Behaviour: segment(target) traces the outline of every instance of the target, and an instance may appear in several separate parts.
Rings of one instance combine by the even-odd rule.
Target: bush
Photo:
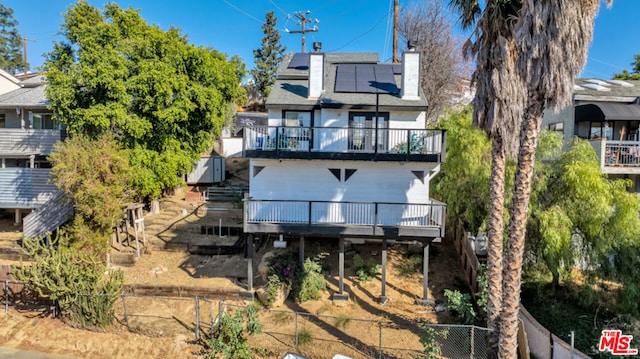
[[[327,255],[323,253],[312,258],[306,258],[303,267],[303,274],[296,289],[296,296],[298,301],[303,302],[310,300],[316,300],[320,298],[320,292],[326,290],[326,283],[324,275],[322,273],[322,268],[320,260]]]
[[[438,338],[446,339],[449,333],[449,329],[443,329],[439,330],[428,322],[420,324],[420,342],[423,346],[423,352],[428,359],[435,359],[440,358],[442,354],[442,350],[441,345],[438,340]],[[420,359],[420,356],[415,357]]]
[[[261,326],[257,318],[256,308],[250,305],[246,311],[238,311],[233,315],[221,314],[216,324],[212,327],[211,338],[208,342],[211,348],[209,355],[210,358],[214,358],[219,354],[228,359],[252,359],[252,347],[248,344],[248,340],[243,327],[244,315],[247,314],[246,333],[250,336],[261,333]]]
[[[61,229],[58,234],[48,247],[40,240],[24,240],[24,252],[35,260],[34,264],[26,265],[21,262],[19,267],[13,267],[13,275],[17,280],[26,281],[29,288],[35,291],[43,298],[47,298],[55,301],[61,316],[73,324],[87,326],[105,327],[114,321],[113,305],[122,291],[123,283],[123,273],[119,271],[106,271],[106,265],[94,254],[84,251],[80,251],[69,245],[69,238]]]
[[[326,289],[326,283],[322,271],[321,260],[328,254],[324,253],[305,259],[304,266],[301,268],[298,257],[294,252],[286,251],[280,251],[270,258],[269,265],[269,277],[268,287],[269,295],[274,297],[278,295],[279,288],[284,288],[294,295],[295,299],[300,302],[317,299],[319,299],[321,291]]]
[[[464,324],[472,324],[475,318],[476,313],[473,308],[471,301],[471,296],[467,293],[462,293],[459,291],[452,291],[445,288],[444,294],[447,298],[446,309],[452,311],[462,320]]]
[[[368,282],[372,280],[381,269],[381,265],[376,262],[374,258],[370,258],[366,263],[359,254],[355,254],[354,257],[355,274],[361,282]]]

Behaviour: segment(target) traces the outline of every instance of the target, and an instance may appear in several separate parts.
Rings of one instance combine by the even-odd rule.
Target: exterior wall
[[[232,137],[230,138],[223,138],[220,140],[221,144],[222,153],[221,153],[223,157],[242,157],[243,143],[243,138],[236,138]]]
[[[50,169],[12,168],[0,169],[0,208],[35,208],[47,201],[54,194],[58,191],[55,185],[48,182],[49,179]]]
[[[0,129],[0,153],[7,154],[13,153],[18,154],[23,154],[27,153],[34,154],[47,155],[51,153],[53,149],[53,145],[61,139],[61,130],[56,130],[10,129]]]
[[[542,126],[542,129],[549,129],[549,125],[556,123],[563,123],[563,136],[565,145],[565,149],[569,147],[576,133],[574,117],[575,113],[574,109],[574,105],[570,105],[558,111],[557,113],[550,109],[545,110],[544,115]],[[585,136],[588,134],[588,123],[587,126],[587,133]]]
[[[14,81],[13,81],[7,77],[12,76],[4,71],[3,70],[1,74],[0,72],[0,94],[3,94],[17,89],[21,87]]]
[[[413,164],[409,163],[401,165],[397,163],[328,161],[323,160],[305,161],[285,161],[255,159],[251,160],[250,176],[251,180],[250,197],[254,199],[271,200],[339,201],[385,202],[398,203],[430,203],[429,194],[429,171],[434,169],[437,164]],[[340,169],[344,179],[344,169],[356,169],[355,173],[346,181],[337,179],[329,169]],[[418,179],[412,171],[426,171],[424,180]],[[264,167],[256,176],[256,166]]]

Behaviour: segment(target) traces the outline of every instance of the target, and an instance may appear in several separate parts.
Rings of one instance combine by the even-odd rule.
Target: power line
[[[256,21],[261,24],[264,22],[243,10],[234,5],[228,1],[227,0],[223,0],[227,5],[231,7],[240,12],[246,16]]]
[[[340,50],[348,46],[355,41],[360,38],[368,34],[376,28],[381,22],[383,20],[389,15],[389,12],[387,12],[370,28],[366,31],[358,35],[342,46],[331,51],[326,51],[329,52],[335,52]]]
[[[311,13],[310,9],[305,12],[297,12],[293,15],[299,19],[297,25],[301,26],[301,30],[289,30],[285,27],[285,32],[292,34],[300,33],[302,35],[301,39],[302,43],[302,53],[306,52],[305,51],[305,33],[310,32],[315,32],[319,31],[318,27],[315,24],[319,23],[319,20],[306,17]],[[313,28],[306,28],[306,24],[310,24],[314,22]],[[288,19],[290,16],[288,14]]]
[[[279,10],[286,15],[287,15],[289,14],[285,11],[273,1],[272,0],[268,0],[271,4]]]

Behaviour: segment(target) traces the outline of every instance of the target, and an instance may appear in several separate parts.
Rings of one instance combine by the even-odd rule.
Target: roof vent
[[[585,88],[576,84],[575,85],[574,83],[573,88],[574,91],[585,90]]]
[[[634,87],[634,85],[628,82],[621,80],[608,80],[609,84],[610,83],[624,87]]]
[[[609,87],[604,86],[593,83],[588,83],[583,85],[582,86],[582,87],[598,91],[607,92],[611,90]]]
[[[605,81],[597,79],[587,79],[584,81],[596,85],[603,86],[607,87],[611,85],[611,84]]]
[[[320,42],[313,42],[313,47],[315,52],[320,52],[320,51],[322,47],[322,43]]]

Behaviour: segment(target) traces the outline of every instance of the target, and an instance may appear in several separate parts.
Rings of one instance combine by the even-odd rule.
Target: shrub
[[[123,273],[119,270],[107,272],[105,263],[93,253],[79,250],[71,246],[68,236],[61,229],[48,247],[40,240],[25,240],[23,251],[35,260],[34,264],[27,265],[20,263],[20,267],[14,267],[13,276],[18,280],[27,282],[27,286],[38,293],[43,298],[47,298],[55,301],[62,318],[76,325],[85,326],[104,327],[112,323],[115,319],[113,305],[122,291],[123,283]]]
[[[452,311],[462,320],[464,324],[472,324],[474,320],[476,314],[473,308],[471,301],[471,296],[467,293],[461,293],[459,290],[453,291],[445,289],[444,294],[447,298],[446,309]]]
[[[320,292],[326,289],[326,283],[324,275],[322,273],[322,267],[320,261],[323,258],[328,254],[324,253],[312,258],[306,258],[303,267],[303,274],[299,281],[299,285],[296,285],[296,296],[298,301],[303,302],[310,300],[316,300],[320,298]]]
[[[252,359],[252,347],[248,344],[248,340],[243,327],[244,315],[247,314],[246,332],[250,337],[261,332],[261,326],[257,318],[256,308],[253,306],[249,306],[246,311],[238,311],[233,315],[229,315],[222,313],[217,322],[212,328],[211,333],[211,338],[208,342],[211,348],[209,355],[210,358],[214,358],[219,354],[228,359]]]
[[[299,331],[298,336],[298,344],[301,345],[305,345],[310,344],[313,340],[313,336],[310,330],[304,328]]]
[[[423,352],[428,359],[435,359],[440,358],[442,354],[442,350],[441,345],[438,340],[438,338],[446,339],[449,333],[449,329],[442,329],[438,330],[436,327],[432,326],[430,322],[425,322],[420,325],[420,342],[423,346]],[[420,359],[420,356],[415,357]]]
[[[355,253],[354,258],[355,274],[361,282],[368,282],[372,280],[381,269],[381,265],[376,262],[374,258],[369,258],[369,260],[365,262],[360,255],[356,254]]]

